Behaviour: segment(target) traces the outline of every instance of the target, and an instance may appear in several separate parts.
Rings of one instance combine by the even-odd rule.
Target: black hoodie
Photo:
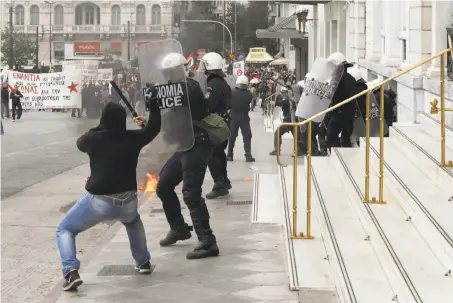
[[[90,159],[90,166],[91,172],[90,177],[86,185],[86,190],[90,193],[96,195],[108,195],[137,190],[136,169],[139,154],[142,148],[149,143],[157,136],[160,131],[161,125],[161,116],[159,107],[156,102],[152,102],[148,123],[144,129],[134,130],[126,130],[126,120],[127,116],[125,111],[120,105],[113,103],[108,103],[103,110],[99,125],[95,128],[91,129],[77,140],[77,146],[81,152],[87,153]]]

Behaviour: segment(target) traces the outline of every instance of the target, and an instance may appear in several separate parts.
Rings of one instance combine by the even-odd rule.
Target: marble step
[[[277,174],[256,174],[254,178],[253,200],[252,215],[252,223],[263,223],[282,224],[281,208],[281,204],[279,190],[279,178]]]
[[[293,168],[290,164],[287,168],[279,167],[280,191],[283,222],[283,236],[285,240],[285,253],[288,267],[290,290],[299,290],[309,288],[330,291],[335,290],[335,284],[332,277],[329,260],[326,259],[327,253],[324,244],[319,218],[323,215],[314,209],[312,213],[312,219],[311,232],[314,239],[310,240],[298,239],[292,239],[291,237],[293,226]],[[298,191],[297,204],[298,208],[297,217],[297,232],[306,234],[306,167],[302,165],[298,165],[297,187]]]
[[[438,231],[434,229],[432,224],[426,221],[426,216],[420,215],[418,208],[410,202],[407,193],[400,183],[386,171],[387,180],[384,184],[384,197],[386,204],[381,205],[371,204],[362,204],[380,232],[381,239],[385,241],[387,249],[392,256],[393,262],[400,272],[406,286],[410,291],[413,298],[416,302],[432,302],[445,303],[450,302],[453,295],[453,279],[448,275],[449,253],[443,254],[440,248],[442,243]],[[363,147],[358,149],[336,149],[333,154],[346,168],[358,194],[363,198],[365,180],[364,176],[365,168],[365,152]],[[371,197],[378,194],[378,158],[373,154],[370,158],[371,165],[370,176],[370,189]],[[404,291],[404,287],[400,285],[400,291]],[[419,187],[425,187],[420,182]],[[444,242],[444,248],[448,249]]]
[[[322,213],[326,247],[333,270],[338,294],[342,302],[360,302],[375,303],[390,302],[397,294],[389,281],[402,278],[396,273],[392,273],[391,268],[384,265],[391,260],[384,261],[385,255],[385,245],[379,241],[374,228],[369,220],[365,219],[360,203],[357,199],[357,194],[347,186],[348,180],[339,173],[329,157],[313,157],[313,184],[312,188],[313,198],[313,206],[317,213]]]

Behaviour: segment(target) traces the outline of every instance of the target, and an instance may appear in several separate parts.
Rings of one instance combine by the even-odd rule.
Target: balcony
[[[120,25],[52,25],[52,34],[88,34],[92,33],[115,34],[125,34],[127,31],[127,24]],[[135,25],[131,24],[131,34],[160,33],[163,31],[163,25]],[[23,33],[36,34],[36,27],[38,27],[40,33],[44,32],[45,33],[49,33],[49,24],[45,25],[14,25],[14,31]]]

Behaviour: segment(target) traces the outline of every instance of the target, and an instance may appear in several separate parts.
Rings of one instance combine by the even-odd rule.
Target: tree
[[[37,46],[35,42],[27,34],[13,31],[13,50],[14,66],[21,66],[28,65],[29,61],[33,59],[37,50]],[[9,41],[10,37],[10,32],[8,28],[5,28],[1,34],[1,53],[3,62],[8,63],[10,59]]]

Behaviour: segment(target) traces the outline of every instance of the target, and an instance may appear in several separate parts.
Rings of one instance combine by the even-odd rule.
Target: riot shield
[[[150,149],[153,153],[162,154],[166,154],[189,150],[194,145],[194,136],[188,91],[187,87],[185,65],[174,58],[181,58],[177,55],[182,55],[182,48],[180,44],[177,40],[170,39],[153,42],[144,43],[139,46],[138,60],[142,87],[152,88],[147,92],[154,91],[154,95],[150,98],[156,98],[161,110],[162,123],[160,133],[150,144]]]
[[[366,119],[366,100],[365,96],[357,101],[357,112],[354,123],[354,129],[353,133],[351,137],[351,141],[358,141],[362,137],[366,137]],[[377,100],[374,93],[371,93],[370,98],[370,137],[380,137],[380,107],[379,100]],[[388,126],[384,119],[384,134],[388,133]]]
[[[297,107],[296,116],[307,119],[328,108],[334,95],[338,85],[342,77],[344,70],[344,66],[340,63],[329,61],[326,58],[318,57],[313,64],[310,74],[311,74],[310,79],[305,78],[305,87]],[[320,123],[324,117],[323,115],[312,121]]]

